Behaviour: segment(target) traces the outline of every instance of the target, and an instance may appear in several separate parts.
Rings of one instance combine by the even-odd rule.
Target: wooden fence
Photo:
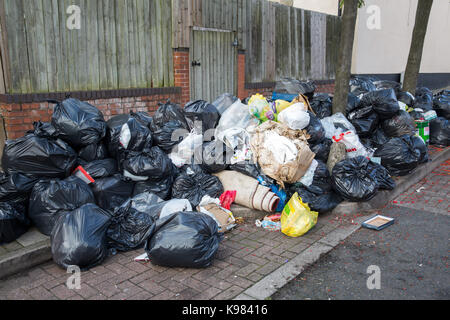
[[[167,0],[0,0],[2,71],[5,93],[29,93],[98,90],[125,88],[165,87],[174,85],[173,64],[171,43],[172,31],[172,2]],[[66,23],[70,15],[66,10],[72,5],[77,5],[81,10],[81,30],[68,30]]]
[[[312,79],[316,80],[335,79],[335,68],[340,34],[341,18],[324,14],[299,9],[263,0],[248,0],[246,3],[247,9],[246,25],[250,27],[246,30],[247,46],[247,58],[246,69],[247,82],[275,81],[286,76],[298,79]]]

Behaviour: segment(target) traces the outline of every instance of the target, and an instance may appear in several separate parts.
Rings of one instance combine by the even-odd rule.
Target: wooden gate
[[[211,102],[224,93],[237,94],[237,46],[235,33],[231,31],[205,28],[194,27],[192,31],[191,60],[191,77],[190,81],[191,85],[191,100],[205,100]]]

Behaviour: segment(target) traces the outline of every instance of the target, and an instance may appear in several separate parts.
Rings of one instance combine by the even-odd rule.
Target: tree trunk
[[[333,103],[333,113],[343,112],[344,114],[348,101],[348,94],[350,90],[350,84],[353,49],[358,7],[359,0],[345,0],[344,10],[341,33],[339,54],[337,64],[335,89],[335,93]]]
[[[419,0],[416,15],[415,27],[414,28],[409,56],[404,78],[403,91],[408,91],[414,95],[417,87],[418,77],[420,70],[423,51],[424,43],[428,25],[431,10],[433,2],[433,0]]]

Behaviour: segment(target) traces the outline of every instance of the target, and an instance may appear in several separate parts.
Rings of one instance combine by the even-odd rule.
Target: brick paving
[[[134,262],[134,258],[142,254],[144,250],[140,250],[118,254],[107,259],[103,264],[83,273],[81,277],[81,290],[69,290],[66,285],[69,274],[51,261],[30,270],[0,281],[0,300],[168,300],[226,300],[234,298],[300,253],[306,250],[313,244],[337,228],[351,223],[348,219],[332,214],[321,215],[317,226],[308,234],[300,238],[290,238],[278,232],[271,232],[255,227],[253,221],[247,221],[229,233],[221,244],[212,266],[206,269],[165,268],[147,263]]]

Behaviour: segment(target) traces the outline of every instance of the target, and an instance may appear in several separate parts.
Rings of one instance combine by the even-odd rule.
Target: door
[[[191,85],[191,100],[204,100],[211,102],[224,93],[237,94],[237,73],[236,69],[237,51],[237,47],[235,44],[235,33],[231,31],[201,28],[194,28],[192,32],[191,59],[191,77],[190,81]]]

